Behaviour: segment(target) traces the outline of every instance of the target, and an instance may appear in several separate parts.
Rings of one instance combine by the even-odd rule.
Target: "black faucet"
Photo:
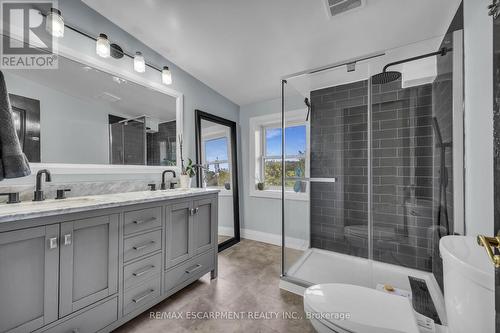
[[[51,175],[48,169],[42,169],[37,172],[36,179],[36,188],[34,192],[34,196],[33,201],[41,201],[45,200],[44,194],[41,188],[42,188],[42,175],[45,174],[45,181],[47,182],[51,182]]]
[[[164,172],[163,170],[162,177],[161,190],[166,190],[166,188],[165,177],[166,173],[172,173],[174,179],[175,177],[176,179],[176,175],[175,171],[171,170],[165,170]],[[170,187],[172,188],[173,183],[172,182]]]

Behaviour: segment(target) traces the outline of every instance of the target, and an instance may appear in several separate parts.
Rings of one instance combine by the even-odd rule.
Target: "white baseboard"
[[[241,229],[241,238],[253,240],[270,244],[281,246],[282,239],[281,235],[269,233],[248,229]],[[309,241],[303,239],[288,237],[286,237],[285,241],[286,247],[299,250],[306,250],[309,246]]]

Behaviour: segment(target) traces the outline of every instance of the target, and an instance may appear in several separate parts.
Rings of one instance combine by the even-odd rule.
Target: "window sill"
[[[211,186],[206,187],[209,189],[217,189],[221,192],[219,192],[219,196],[225,197],[229,197],[233,196],[232,190],[226,190],[225,188],[221,187]]]
[[[252,190],[249,195],[252,197],[261,198],[265,198],[281,200],[282,193],[281,190],[261,190],[263,191],[256,190]],[[307,192],[303,193],[299,193],[288,191],[286,192],[285,193],[285,200],[302,201],[309,201],[309,195]]]

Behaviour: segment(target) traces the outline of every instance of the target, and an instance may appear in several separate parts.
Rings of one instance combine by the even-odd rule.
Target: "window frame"
[[[281,123],[281,113],[275,113],[268,115],[250,118],[250,137],[249,148],[250,158],[254,159],[249,161],[250,167],[249,182],[250,180],[249,195],[253,197],[261,197],[279,199],[281,198],[281,186],[275,186],[269,187],[262,191],[257,189],[256,186],[258,179],[264,179],[265,159],[275,158],[281,160],[281,155],[277,156],[266,156],[266,129],[273,128],[282,128]],[[304,178],[309,178],[310,148],[310,126],[309,122],[305,120],[305,115],[304,110],[294,110],[286,113],[286,128],[305,125],[306,133],[305,162]],[[285,195],[287,199],[304,201],[309,199],[310,186],[308,182],[305,192],[295,193],[292,188],[287,188]],[[302,157],[299,155],[290,155],[285,158],[297,158]]]

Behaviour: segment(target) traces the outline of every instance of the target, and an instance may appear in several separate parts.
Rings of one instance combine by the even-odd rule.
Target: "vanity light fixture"
[[[61,15],[61,11],[52,7],[50,11],[47,15],[41,14],[47,18],[46,29],[56,37],[62,37],[64,34],[64,29],[66,28],[92,40],[96,41],[96,54],[103,58],[107,58],[111,57],[118,59],[125,57],[133,60],[133,64],[134,70],[140,73],[144,73],[147,67],[149,67],[160,72],[161,72],[161,80],[163,84],[168,85],[172,84],[172,74],[167,65],[162,68],[157,67],[152,64],[147,62],[141,52],[137,51],[134,55],[123,50],[119,45],[110,43],[106,34],[100,33],[97,38],[69,24],[65,24]]]
[[[100,33],[96,40],[96,53],[101,57],[106,58],[110,57],[110,43],[108,39],[106,34]]]
[[[53,36],[57,38],[62,38],[64,35],[65,24],[60,10],[55,8],[51,8],[49,13],[47,14],[46,19],[46,30]]]
[[[134,57],[134,69],[136,72],[143,73],[145,72],[146,66],[144,57],[141,52],[136,52],[135,56]]]
[[[172,76],[168,66],[164,66],[162,72],[162,83],[166,85],[168,85],[172,84]]]

